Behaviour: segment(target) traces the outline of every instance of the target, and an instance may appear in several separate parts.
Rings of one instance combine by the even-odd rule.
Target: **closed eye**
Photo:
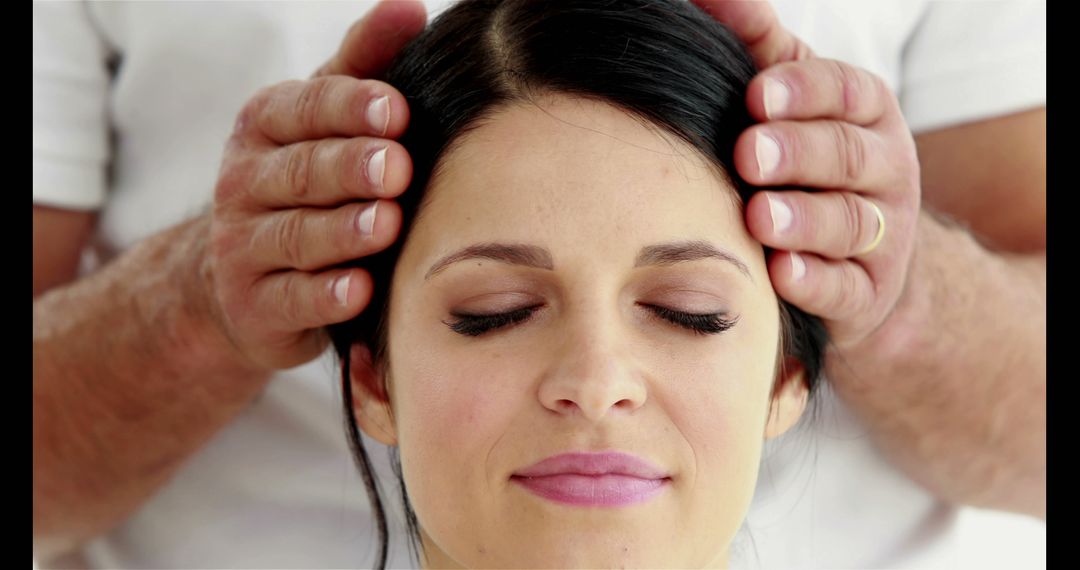
[[[468,336],[479,336],[493,330],[512,326],[528,320],[541,304],[504,313],[484,315],[453,314],[455,321],[441,321],[457,333]],[[642,304],[657,316],[673,324],[692,331],[698,335],[718,334],[731,328],[738,322],[738,317],[726,318],[726,313],[695,314],[678,311],[659,306]]]
[[[716,313],[698,314],[676,311],[664,307],[649,305],[643,305],[651,310],[658,316],[670,322],[691,330],[700,335],[721,333],[733,327],[738,322],[738,317],[726,318],[726,313]]]

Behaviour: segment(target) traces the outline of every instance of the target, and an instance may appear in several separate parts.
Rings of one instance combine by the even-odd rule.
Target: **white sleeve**
[[[915,133],[1042,106],[1046,98],[1046,6],[1043,0],[1006,0],[956,1],[930,0],[904,51],[900,95],[899,100],[909,127]]]
[[[105,201],[106,170],[109,157],[107,112],[109,77],[107,66],[108,48],[93,26],[85,2],[33,2],[33,203],[73,209],[99,209]]]

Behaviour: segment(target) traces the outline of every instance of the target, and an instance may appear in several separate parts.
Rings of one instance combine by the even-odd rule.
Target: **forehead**
[[[442,251],[484,240],[501,239],[544,244],[552,249],[557,261],[562,246],[595,253],[601,247],[616,255],[633,255],[641,244],[676,239],[708,239],[747,253],[761,248],[747,233],[735,192],[723,176],[688,144],[609,104],[565,95],[504,107],[460,139],[443,158],[429,188],[424,211],[409,239]]]

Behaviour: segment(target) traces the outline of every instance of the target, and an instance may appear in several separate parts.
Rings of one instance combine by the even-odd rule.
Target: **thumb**
[[[361,79],[378,79],[401,49],[425,28],[427,17],[426,10],[422,2],[399,0],[383,0],[350,27],[336,54],[315,72],[314,77],[329,75],[346,75]]]
[[[778,63],[807,59],[814,56],[810,48],[781,25],[771,4],[765,1],[689,0],[694,4],[731,30],[749,49],[758,68],[762,70]]]

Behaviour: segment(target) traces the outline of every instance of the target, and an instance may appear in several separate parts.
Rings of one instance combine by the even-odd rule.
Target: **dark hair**
[[[346,431],[377,520],[380,544],[377,567],[385,568],[388,538],[385,513],[355,419],[350,378],[350,348],[356,343],[366,343],[383,385],[370,387],[375,393],[387,394],[384,367],[388,361],[387,316],[391,278],[403,244],[424,201],[424,192],[443,155],[465,134],[507,105],[528,102],[543,94],[559,94],[591,99],[615,106],[649,126],[659,128],[686,142],[734,186],[743,205],[756,190],[737,175],[732,152],[738,135],[753,123],[745,106],[746,87],[757,71],[747,50],[724,26],[684,0],[465,0],[450,7],[403,49],[382,79],[406,95],[411,115],[409,128],[400,140],[413,160],[412,184],[398,199],[403,215],[400,237],[386,250],[344,265],[368,270],[375,285],[369,306],[355,319],[328,327],[332,341],[342,364],[341,378]],[[782,356],[796,358],[803,366],[812,398],[819,380],[827,335],[820,320],[780,300]],[[418,557],[419,529],[404,486],[397,449],[391,447],[391,464],[400,484],[412,552]]]

